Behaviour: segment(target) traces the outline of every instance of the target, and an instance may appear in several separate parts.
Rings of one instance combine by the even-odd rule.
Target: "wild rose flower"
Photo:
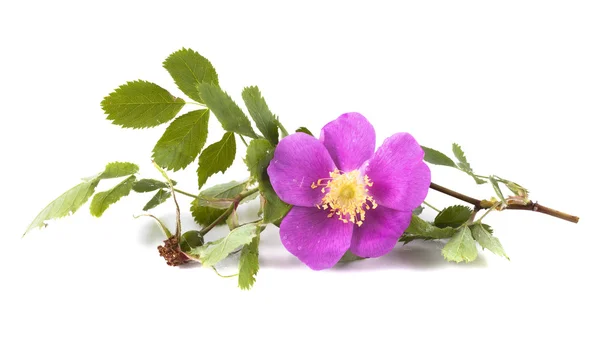
[[[386,139],[375,153],[375,132],[373,126],[360,113],[346,113],[323,127],[319,140],[305,133],[296,133],[283,138],[275,149],[274,156],[267,170],[274,190],[282,200],[294,206],[280,224],[280,237],[285,248],[311,268],[317,270],[329,268],[336,264],[347,250],[360,257],[379,257],[391,251],[404,231],[410,223],[412,211],[424,201],[430,184],[430,170],[423,161],[424,151],[409,133],[397,133]]]

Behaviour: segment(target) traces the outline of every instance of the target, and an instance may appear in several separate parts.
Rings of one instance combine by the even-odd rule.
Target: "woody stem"
[[[558,218],[574,223],[578,223],[579,217],[562,212],[530,201],[528,204],[509,204],[503,209],[514,210],[527,210],[546,214]],[[431,182],[430,188],[437,191],[458,199],[471,204],[475,207],[475,210],[491,208],[494,204],[488,201],[482,201],[447,188]]]

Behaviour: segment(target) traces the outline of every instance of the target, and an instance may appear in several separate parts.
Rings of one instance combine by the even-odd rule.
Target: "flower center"
[[[330,173],[330,178],[320,179],[312,183],[311,188],[314,189],[321,187],[321,192],[326,194],[317,207],[330,212],[329,217],[338,216],[338,219],[346,223],[351,222],[361,226],[365,219],[366,210],[375,209],[377,205],[374,199],[368,195],[369,188],[374,185],[367,175],[361,176],[359,170],[343,173],[337,169]]]

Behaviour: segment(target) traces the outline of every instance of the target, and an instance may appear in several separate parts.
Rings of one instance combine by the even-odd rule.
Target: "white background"
[[[0,56],[2,188],[0,250],[0,350],[234,349],[434,349],[519,349],[523,348],[598,349],[598,291],[597,166],[600,77],[600,9],[595,1],[520,1],[473,1],[336,3],[312,2],[261,4],[192,1],[124,2],[11,1],[0,4]],[[315,132],[342,113],[356,110],[369,118],[378,132],[378,143],[394,132],[409,131],[423,144],[449,153],[451,142],[461,142],[476,172],[503,176],[527,186],[539,203],[582,216],[578,226],[539,214],[519,212],[493,213],[488,219],[512,260],[508,262],[486,251],[470,265],[446,263],[440,255],[441,243],[400,245],[388,256],[319,272],[310,271],[282,248],[276,228],[270,228],[262,235],[259,279],[251,292],[238,291],[235,279],[221,279],[205,267],[169,268],[156,253],[161,234],[150,219],[133,219],[150,196],[135,194],[111,207],[102,219],[91,218],[85,206],[78,214],[20,238],[38,211],[65,190],[115,160],[138,162],[144,177],[159,177],[150,164],[150,152],[165,126],[143,131],[123,130],[107,121],[100,107],[101,99],[124,81],[147,79],[184,98],[160,64],[170,53],[183,47],[193,48],[211,60],[219,74],[221,86],[239,101],[243,86],[258,84],[272,109],[291,130],[305,125]],[[433,166],[433,180],[476,197],[490,197],[493,191],[456,171]],[[228,174],[211,178],[211,184],[245,177],[241,151]],[[173,178],[195,193],[193,165]],[[173,208],[165,204],[154,212],[173,225]],[[440,207],[456,202],[433,192],[428,199]],[[210,143],[220,137],[219,127],[212,118]],[[183,224],[190,230],[194,223],[186,213]],[[245,214],[250,219],[256,205]]]

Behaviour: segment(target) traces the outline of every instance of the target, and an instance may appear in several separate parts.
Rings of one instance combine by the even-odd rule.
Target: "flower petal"
[[[346,113],[324,126],[321,132],[320,139],[326,147],[335,163],[340,170],[348,172],[357,169],[374,154],[375,146],[375,130],[365,117],[358,113]]]
[[[315,207],[293,207],[281,223],[280,228],[280,232],[281,240],[285,248],[313,270],[319,270],[329,268],[335,265],[349,248],[352,236],[353,224],[349,223],[345,223],[335,218],[328,218],[329,211],[320,210]]]
[[[409,133],[397,133],[386,139],[382,145],[364,167],[364,171],[372,181],[373,185],[370,189],[370,193],[379,205],[402,211],[411,211],[423,202],[427,194],[431,180],[430,170],[423,160],[424,152],[415,139]]]
[[[286,137],[281,140],[275,150],[273,158],[267,170],[272,186],[279,197],[285,202],[293,205],[310,207],[319,203],[323,197],[322,188],[312,189],[311,184],[319,179],[330,178],[329,173],[335,169],[335,165],[327,150],[319,140],[305,133],[296,133]]]
[[[360,257],[378,257],[386,254],[392,250],[397,243],[399,238],[410,224],[412,212],[393,210],[379,205],[376,209],[368,210],[364,222],[361,227],[355,226],[350,248],[351,252]]]

